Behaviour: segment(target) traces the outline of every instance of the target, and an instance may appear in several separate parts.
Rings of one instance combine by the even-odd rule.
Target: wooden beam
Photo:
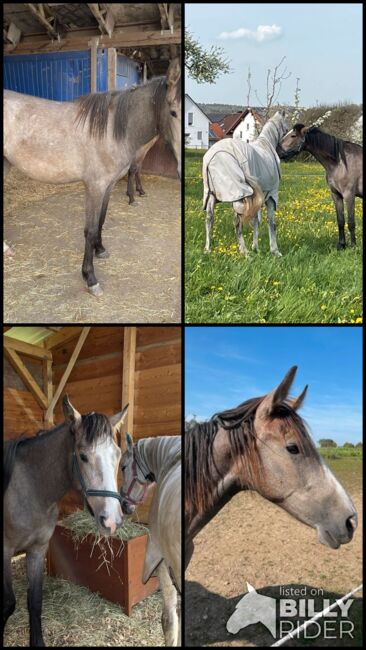
[[[98,47],[99,37],[97,38],[92,38],[89,43],[90,47],[91,59],[91,92],[93,93],[97,91],[97,51]]]
[[[106,18],[104,18],[103,12],[100,8],[98,3],[87,3],[89,9],[94,17],[98,23],[101,33],[108,34],[109,38],[112,35],[114,26],[114,19],[113,14],[109,11],[104,10],[104,14],[106,14]]]
[[[75,348],[66,368],[53,397],[50,403],[47,408],[45,416],[45,420],[48,420],[53,414],[54,408],[64,388],[70,374],[74,366],[81,349],[88,335],[91,328],[89,326],[83,327],[82,331],[76,344]]]
[[[60,38],[59,34],[55,30],[45,16],[43,4],[38,2],[37,5],[32,3],[25,3],[25,6],[29,8],[31,12],[41,24],[45,27],[48,34],[52,37],[58,39]]]
[[[124,422],[122,434],[124,436],[127,431],[133,437],[134,411],[134,401],[135,379],[135,364],[136,342],[136,326],[129,327],[125,326],[124,331],[123,365],[122,386],[122,409],[128,402],[129,406],[127,417]]]
[[[72,339],[77,337],[82,332],[83,328],[82,326],[64,326],[60,331],[49,337],[44,341],[45,348],[48,350],[52,349],[61,344],[63,344]]]
[[[139,47],[146,47],[176,44],[181,44],[181,30],[177,29],[173,34],[170,30],[127,31],[119,32],[114,32],[112,36],[103,35],[99,36],[99,47],[107,48],[114,47],[120,48]],[[26,54],[36,52],[65,51],[76,51],[88,49],[88,43],[91,37],[90,35],[72,39],[68,34],[66,38],[61,38],[60,41],[30,40],[22,39],[14,50],[14,45],[4,45],[4,52],[7,54]]]
[[[22,380],[26,386],[30,391],[42,409],[47,409],[47,399],[46,397],[29,371],[26,367],[16,351],[10,348],[5,348],[5,352],[6,356],[13,367],[19,375]]]
[[[7,350],[12,350],[22,354],[29,357],[42,360],[45,359],[52,360],[52,356],[51,352],[44,348],[18,340],[9,336],[4,336],[4,348]]]
[[[107,89],[112,90],[116,89],[116,84],[117,62],[116,48],[109,48],[107,52],[108,60],[108,84]]]
[[[43,389],[46,396],[47,402],[47,408],[51,404],[53,393],[52,368],[52,361],[48,360],[43,360]],[[47,420],[45,415],[45,426],[52,426],[54,423],[53,412],[48,415]]]

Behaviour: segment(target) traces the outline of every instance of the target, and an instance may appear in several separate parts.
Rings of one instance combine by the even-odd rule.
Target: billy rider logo
[[[323,589],[306,588],[279,587],[279,599],[263,595],[257,592],[254,587],[247,583],[248,591],[238,603],[233,613],[228,620],[226,626],[228,632],[234,634],[251,624],[260,623],[266,627],[275,639],[278,633],[279,639],[273,646],[281,645],[286,642],[289,638],[293,638],[303,631],[303,637],[312,639],[320,637],[331,639],[348,637],[353,638],[354,623],[349,619],[349,612],[353,601],[350,596],[362,589],[361,585],[343,597],[332,602],[329,598],[323,598],[319,609],[319,597],[323,596]],[[327,616],[333,620],[324,620],[321,625],[317,620]],[[299,624],[298,618],[308,617],[304,623]],[[318,599],[318,607],[315,606],[315,595]],[[311,631],[306,629],[311,625]]]

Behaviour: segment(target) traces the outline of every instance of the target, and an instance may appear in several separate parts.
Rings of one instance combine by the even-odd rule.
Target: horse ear
[[[247,591],[250,592],[254,592],[256,591],[254,587],[247,582]]]
[[[123,409],[122,411],[113,416],[109,418],[111,426],[116,433],[120,433],[121,432],[121,428],[127,414],[129,405],[128,403]]]
[[[127,451],[131,453],[133,449],[133,441],[132,436],[128,433],[126,433],[126,437]]]
[[[74,408],[69,400],[68,396],[66,393],[63,398],[62,404],[63,412],[65,417],[65,421],[75,430],[81,423],[82,419],[80,413]]]
[[[296,410],[300,409],[303,404],[308,389],[308,385],[306,385],[304,389],[300,395],[296,398],[288,401],[291,407],[295,410]]]
[[[181,77],[181,69],[180,62],[178,56],[170,61],[169,67],[167,73],[167,93],[168,97],[175,95],[175,88],[179,81]]]
[[[276,406],[282,403],[286,398],[288,394],[290,389],[297,370],[297,366],[293,366],[289,370],[280,384],[272,391],[266,396],[259,406],[257,410],[257,415],[258,417],[271,415],[270,414],[274,411]]]

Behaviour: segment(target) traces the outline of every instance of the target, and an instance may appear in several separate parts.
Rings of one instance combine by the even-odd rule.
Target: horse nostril
[[[357,517],[355,513],[354,515],[350,516],[346,521],[346,525],[348,532],[352,535],[357,526]]]

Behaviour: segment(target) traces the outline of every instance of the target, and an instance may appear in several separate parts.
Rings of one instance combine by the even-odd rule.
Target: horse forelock
[[[91,445],[113,437],[112,427],[109,418],[103,414],[93,412],[82,416],[82,428],[87,443]]]

